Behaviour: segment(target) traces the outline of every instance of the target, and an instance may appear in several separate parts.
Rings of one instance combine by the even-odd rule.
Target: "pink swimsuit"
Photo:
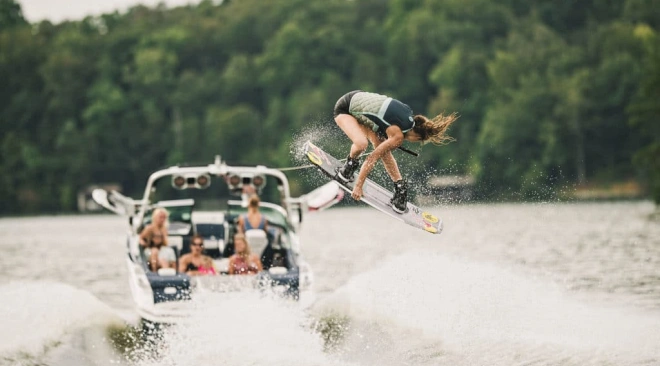
[[[258,267],[253,263],[247,263],[243,257],[234,254],[233,266],[234,274],[255,274],[259,271]]]
[[[216,274],[216,272],[214,268],[212,267],[207,267],[201,266],[196,270],[201,274]]]

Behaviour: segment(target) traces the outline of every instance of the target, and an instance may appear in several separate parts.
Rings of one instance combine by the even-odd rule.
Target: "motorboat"
[[[153,172],[149,177],[141,199],[129,198],[114,190],[95,189],[92,193],[94,201],[110,211],[127,218],[126,259],[129,286],[137,313],[141,320],[157,324],[173,324],[187,315],[189,302],[202,292],[216,292],[220,293],[251,290],[265,291],[301,303],[310,303],[313,298],[313,270],[303,256],[299,233],[305,214],[327,208],[342,200],[343,191],[337,184],[331,182],[299,197],[291,197],[289,181],[283,170],[261,166],[230,166],[217,155],[212,164],[192,166],[173,166]],[[245,231],[245,235],[253,253],[260,253],[264,270],[255,275],[229,275],[228,266],[229,258],[233,253],[233,236],[237,231],[238,217],[247,212],[247,201],[250,194],[257,194],[260,198],[259,210],[268,221],[268,230],[254,229]],[[167,225],[167,245],[174,250],[177,261],[175,268],[161,268],[156,271],[150,269],[145,249],[139,242],[139,234],[151,221],[152,212],[158,208],[165,208],[169,214]],[[217,275],[190,276],[177,270],[179,257],[190,252],[191,237],[197,233],[204,237],[204,254],[212,258]]]

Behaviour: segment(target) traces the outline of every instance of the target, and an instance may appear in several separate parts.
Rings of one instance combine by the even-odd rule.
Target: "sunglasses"
[[[196,246],[203,247],[203,243],[191,243],[191,246]]]

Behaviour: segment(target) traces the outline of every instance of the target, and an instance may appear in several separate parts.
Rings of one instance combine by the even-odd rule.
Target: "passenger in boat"
[[[155,272],[159,269],[164,268],[175,268],[176,264],[176,255],[173,249],[165,244],[166,242],[166,237],[161,234],[153,234],[150,247],[145,249],[145,254],[147,257],[150,270]]]
[[[216,274],[216,270],[213,264],[212,258],[203,254],[204,238],[199,234],[197,234],[192,237],[190,245],[191,252],[182,256],[179,261],[179,267],[178,272],[185,273],[192,276],[205,275],[212,275]]]
[[[160,235],[164,239],[163,243],[167,246],[167,221],[169,214],[167,210],[163,208],[156,208],[152,214],[152,219],[150,224],[145,227],[142,231],[139,236],[139,243],[144,247],[150,247],[152,243],[152,238],[156,235]]]
[[[240,216],[238,220],[238,231],[244,233],[248,230],[255,229],[259,229],[263,230],[267,232],[268,228],[268,224],[266,219],[259,209],[260,201],[260,197],[256,194],[252,194],[249,199],[248,206],[248,212],[245,214]]]
[[[241,233],[234,234],[234,240],[235,254],[231,256],[229,260],[228,271],[229,275],[236,274],[255,274],[263,270],[263,266],[259,257],[251,252],[250,248],[246,240],[245,235]]]
[[[395,192],[391,202],[394,211],[400,213],[405,212],[407,203],[407,183],[402,177],[396,162],[392,154],[393,150],[401,146],[404,140],[423,144],[430,142],[439,145],[453,140],[444,133],[457,118],[455,113],[447,116],[439,115],[431,119],[421,115],[414,115],[412,109],[401,101],[379,94],[355,90],[344,95],[336,103],[334,110],[334,118],[336,123],[352,142],[352,145],[345,164],[338,172],[338,177],[345,182],[352,181],[360,165],[359,158],[368,146],[369,142],[374,146],[374,150],[366,159],[355,181],[352,197],[359,201],[363,194],[363,186],[369,174],[378,160],[382,160],[387,172],[394,183]]]
[[[148,259],[149,267],[151,271],[156,271],[161,268],[174,268],[176,265],[176,255],[171,247],[167,246],[167,220],[169,213],[163,208],[156,208],[152,214],[152,222],[140,232],[139,240],[140,244],[145,248],[144,252]]]

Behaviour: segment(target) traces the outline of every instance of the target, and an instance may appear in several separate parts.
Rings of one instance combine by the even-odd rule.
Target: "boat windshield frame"
[[[204,166],[172,166],[168,168],[156,171],[149,176],[140,205],[133,224],[137,227],[143,222],[144,215],[159,202],[151,202],[150,195],[157,182],[163,178],[178,175],[196,175],[207,174],[218,177],[226,177],[232,174],[246,174],[270,176],[276,179],[281,187],[282,200],[285,204],[285,208],[274,203],[262,202],[261,204],[272,208],[280,212],[285,218],[288,223],[293,215],[292,199],[290,193],[290,187],[289,182],[286,176],[282,171],[261,165],[253,166],[230,166],[216,157],[215,163]]]

